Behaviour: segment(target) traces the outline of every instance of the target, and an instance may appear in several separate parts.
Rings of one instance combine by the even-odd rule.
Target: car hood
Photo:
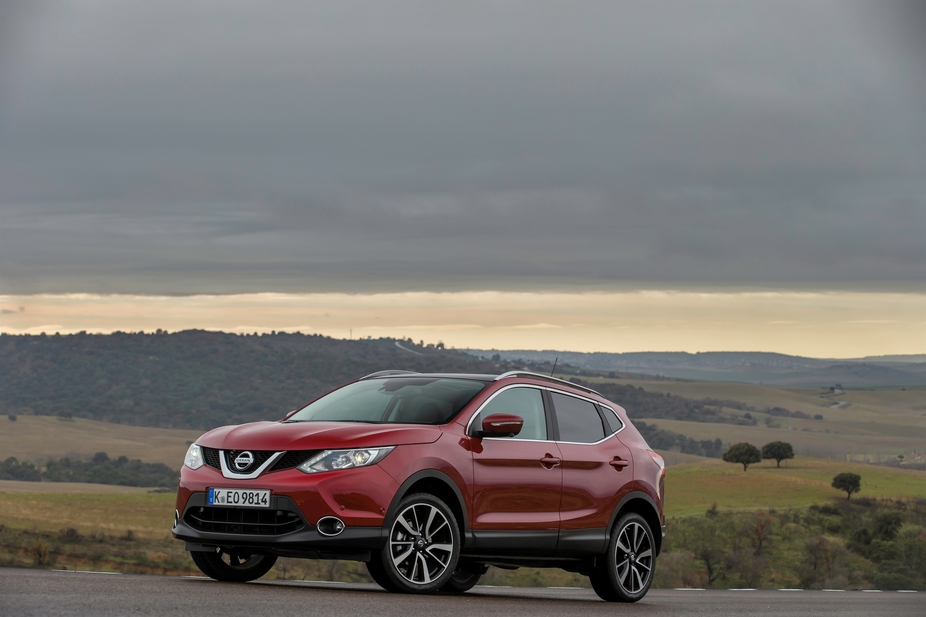
[[[290,423],[268,422],[257,422],[240,425],[219,427],[203,435],[196,443],[202,446],[220,449],[249,450],[315,450],[345,448],[386,446],[431,443],[440,438],[441,432],[438,426],[399,424],[392,425],[332,422],[296,422]]]

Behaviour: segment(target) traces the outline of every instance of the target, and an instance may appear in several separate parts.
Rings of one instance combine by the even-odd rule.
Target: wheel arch
[[[618,517],[622,514],[629,512],[637,513],[644,518],[650,527],[653,534],[656,546],[656,556],[660,554],[663,541],[663,528],[656,503],[649,495],[641,491],[632,491],[622,498],[612,514],[609,523],[607,531],[610,534]]]
[[[451,509],[457,519],[462,545],[468,544],[469,532],[466,504],[460,489],[448,475],[438,470],[429,469],[417,472],[408,478],[397,491],[386,513],[384,523],[384,534],[388,534],[388,526],[397,514],[398,506],[402,499],[408,495],[419,492],[433,495],[444,501]]]

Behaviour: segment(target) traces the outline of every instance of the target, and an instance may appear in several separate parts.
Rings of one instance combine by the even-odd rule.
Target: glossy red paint
[[[515,376],[496,379],[492,376],[460,376],[484,381],[486,385],[457,415],[441,425],[346,422],[262,422],[217,428],[201,436],[195,444],[216,450],[262,452],[323,451],[389,447],[394,448],[378,462],[365,466],[307,474],[294,467],[277,471],[269,467],[255,477],[246,478],[205,465],[195,469],[183,466],[176,503],[179,517],[173,533],[196,550],[243,547],[273,554],[307,556],[314,550],[353,555],[357,550],[376,551],[382,547],[397,504],[407,494],[428,492],[436,495],[457,511],[464,543],[461,558],[478,563],[518,563],[519,551],[554,560],[568,544],[570,557],[593,560],[604,551],[608,535],[620,509],[644,514],[657,537],[655,543],[658,552],[663,524],[664,470],[647,452],[647,445],[621,407],[593,392],[539,376]],[[201,511],[209,488],[269,489],[274,497],[291,500],[308,527],[288,535],[261,537],[232,531],[216,532],[194,527],[187,513]],[[500,390],[516,386],[542,391],[548,439],[536,440],[514,437],[479,437],[476,417],[482,407]],[[556,412],[549,404],[549,392],[565,393],[613,411],[623,424],[597,443],[569,443],[558,440]],[[338,517],[346,527],[343,539],[321,536],[315,526],[325,517]],[[503,412],[522,419],[517,408]],[[607,430],[608,420],[602,415],[602,424]]]
[[[416,425],[384,425],[329,422],[319,422],[286,424],[279,422],[256,422],[237,426],[223,426],[210,431],[197,440],[198,445],[219,449],[270,450],[305,450],[339,448],[356,448],[433,443],[442,435],[440,427]]]
[[[611,516],[621,499],[631,492],[633,473],[631,468],[633,459],[630,449],[619,440],[618,435],[613,435],[600,443],[592,445],[567,443],[558,443],[563,456],[563,497],[560,509],[562,518],[561,528],[573,530],[588,528],[606,528]],[[617,459],[629,467],[614,467],[610,463]]]
[[[539,442],[494,438],[476,438],[474,442],[472,460],[474,475],[472,488],[474,497],[470,525],[473,530],[554,530],[559,528],[559,510],[562,493],[563,473],[560,464],[551,461],[561,460],[559,449],[554,442]],[[543,464],[545,458],[552,462]]]

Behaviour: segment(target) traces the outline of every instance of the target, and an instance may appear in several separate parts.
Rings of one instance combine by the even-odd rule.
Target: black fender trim
[[[632,491],[623,497],[614,510],[610,518],[607,530],[609,535],[617,518],[629,503],[636,500],[645,502],[651,510],[651,513],[657,524],[655,528],[651,523],[652,530],[656,537],[657,546],[656,555],[660,554],[662,542],[665,536],[665,526],[660,523],[659,510],[654,500],[647,494],[641,491]],[[656,527],[660,528],[657,531]]]
[[[388,539],[390,525],[396,515],[399,503],[407,494],[411,486],[421,480],[428,479],[438,480],[449,487],[454,493],[463,515],[461,522],[463,529],[461,546],[470,546],[474,540],[470,531],[468,521],[468,513],[465,500],[459,488],[450,476],[436,469],[427,469],[415,473],[403,482],[397,491],[385,515],[382,531],[383,539]]]

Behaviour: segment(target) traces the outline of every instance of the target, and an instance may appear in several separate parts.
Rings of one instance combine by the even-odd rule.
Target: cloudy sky
[[[922,352],[926,349],[926,42],[926,14],[915,1],[449,2],[5,2],[0,12],[0,331],[142,328],[311,328],[344,337],[351,330],[480,345],[612,350],[673,349],[763,349],[821,355]],[[869,324],[848,342],[831,342],[849,324]],[[826,342],[807,343],[806,330],[829,325]]]

